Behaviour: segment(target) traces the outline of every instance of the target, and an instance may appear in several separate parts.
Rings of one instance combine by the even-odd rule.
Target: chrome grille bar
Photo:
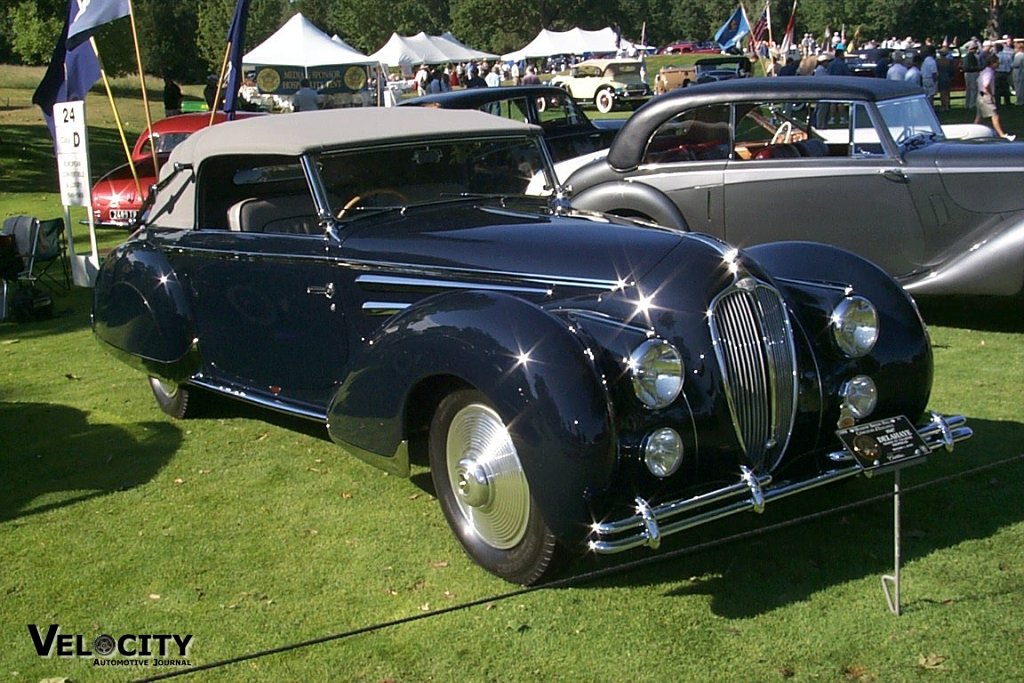
[[[796,397],[796,364],[792,330],[784,303],[775,289],[748,276],[720,294],[711,304],[709,322],[717,359],[721,370],[727,400],[740,445],[755,472],[771,471],[787,446],[795,415]]]

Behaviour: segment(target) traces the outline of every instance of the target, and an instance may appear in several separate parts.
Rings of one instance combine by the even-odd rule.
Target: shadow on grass
[[[722,617],[744,619],[801,601],[822,590],[854,580],[893,572],[893,507],[891,499],[775,529],[690,554],[685,549],[819,513],[892,492],[893,476],[888,474],[870,479],[857,479],[769,504],[763,516],[741,515],[665,539],[659,552],[633,551],[613,559],[580,558],[573,570],[579,572],[656,558],[657,552],[667,556],[638,568],[581,586],[661,585],[666,596],[709,595],[713,611]],[[1003,467],[906,492],[901,498],[902,555],[904,564],[973,539],[989,538],[1002,528],[1024,520],[1018,494],[1024,485],[1024,462],[1016,460]],[[1024,423],[999,421],[969,420],[977,435],[972,441],[959,445],[953,453],[935,452],[924,464],[906,469],[902,474],[903,490],[988,463],[1021,455],[1024,442]],[[925,608],[933,599],[910,600],[905,609]],[[877,599],[885,607],[880,586]]]
[[[3,447],[0,451],[0,468],[4,473],[0,489],[0,522],[42,513],[141,485],[151,480],[167,463],[181,444],[181,431],[173,425],[160,421],[140,423],[145,436],[140,437],[116,425],[89,423],[86,412],[63,405],[28,403],[0,403],[0,432],[3,436]]]
[[[24,193],[59,192],[57,167],[54,160],[53,143],[48,130],[40,117],[40,125],[6,126],[0,138],[0,178],[5,192]],[[125,155],[116,129],[89,127],[90,172],[94,181],[113,167],[125,162]],[[136,136],[129,136],[129,145],[134,145]]]
[[[927,324],[956,328],[995,332],[1008,332],[1012,333],[1024,331],[1024,295],[1019,294],[1011,297],[972,296],[932,298],[918,297],[918,303],[921,313]]]
[[[51,292],[53,303],[53,316],[47,319],[16,322],[10,319],[0,323],[0,340],[16,339],[25,340],[72,332],[90,327],[90,316],[92,301],[92,290],[73,286],[70,292],[55,295]]]

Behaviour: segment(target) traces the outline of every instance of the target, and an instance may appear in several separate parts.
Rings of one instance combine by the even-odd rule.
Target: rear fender
[[[130,242],[120,247],[104,261],[97,278],[93,306],[93,331],[107,349],[123,360],[149,374],[171,381],[184,381],[200,369],[193,314],[185,290],[164,254],[145,242]]]
[[[645,184],[620,181],[611,181],[588,188],[572,196],[570,202],[574,209],[628,216],[641,216],[661,225],[682,230],[688,230],[688,224],[676,205],[663,193]],[[573,185],[571,176],[566,184]]]
[[[483,392],[511,430],[533,495],[551,529],[563,539],[579,540],[585,533],[587,491],[606,486],[615,463],[615,439],[608,396],[583,339],[570,331],[562,321],[532,304],[504,294],[487,292],[452,292],[432,297],[401,313],[364,344],[364,350],[328,410],[329,432],[332,438],[373,464],[398,471],[365,455],[391,457],[408,437],[408,415],[414,411],[432,414],[435,406],[411,406],[408,401],[420,384],[443,377]]]

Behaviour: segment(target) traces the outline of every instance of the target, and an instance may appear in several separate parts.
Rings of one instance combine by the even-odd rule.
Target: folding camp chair
[[[39,222],[36,250],[32,267],[32,277],[40,284],[50,289],[56,293],[64,293],[69,292],[71,287],[70,268],[67,252],[65,225],[63,217],[58,218],[45,220]]]
[[[16,278],[19,283],[42,285],[55,292],[70,292],[70,269],[67,255],[64,219],[60,218],[41,221],[29,216],[15,216],[5,219],[2,234],[14,236],[18,255],[22,258],[24,266]]]
[[[17,281],[32,280],[32,273],[35,260],[39,231],[39,221],[33,217],[21,215],[5,218],[0,234],[14,237],[17,254],[22,258],[23,268],[17,275]]]

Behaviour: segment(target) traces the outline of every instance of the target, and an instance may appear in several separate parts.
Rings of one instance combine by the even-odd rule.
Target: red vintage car
[[[194,132],[210,125],[210,112],[196,112],[183,114],[159,120],[140,134],[133,148],[132,158],[140,184],[136,185],[130,166],[126,163],[116,167],[101,177],[93,186],[91,200],[95,225],[114,227],[127,227],[132,225],[150,188],[156,181],[153,156],[150,150],[150,139],[154,141],[158,162],[162,165],[167,159],[172,149]],[[217,112],[213,123],[221,123],[227,120],[225,112]],[[238,112],[237,118],[249,117],[256,114]]]

